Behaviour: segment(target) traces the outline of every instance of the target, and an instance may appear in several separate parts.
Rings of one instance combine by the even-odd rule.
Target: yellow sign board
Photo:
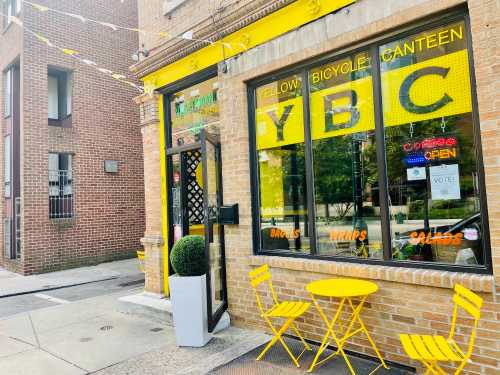
[[[384,126],[395,126],[470,112],[472,107],[469,69],[467,49],[455,52],[396,69],[383,72],[381,76],[384,122]],[[333,86],[310,94],[311,132],[313,140],[374,130],[374,113],[373,80],[370,75],[362,78]],[[304,142],[302,96],[256,109],[257,150],[261,150]]]
[[[285,101],[263,107],[257,109],[256,114],[256,123],[257,145],[258,150],[284,146],[290,144],[300,143],[304,141],[303,108],[302,97],[299,96]]]
[[[382,90],[384,121],[384,126],[394,126],[436,118],[470,112],[472,107],[469,69],[467,49],[456,52],[397,69],[382,73]]]
[[[311,94],[311,113],[312,139],[314,140],[360,132],[364,132],[369,130],[374,129],[374,111],[373,96],[372,77],[369,76],[364,78],[334,86]]]

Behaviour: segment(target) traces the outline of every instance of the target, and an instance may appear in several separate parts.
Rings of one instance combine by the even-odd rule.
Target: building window
[[[22,0],[5,0],[3,3],[3,7],[4,11],[7,16],[5,27],[9,26],[12,21],[11,21],[10,17],[15,16],[16,16],[21,12]]]
[[[72,169],[72,155],[65,153],[49,153],[49,216],[51,219],[64,218],[69,218],[73,217],[74,213],[73,182]]]
[[[473,108],[468,33],[464,19],[457,18],[422,32],[408,32],[402,37],[370,46],[363,50],[323,59],[291,73],[277,74],[252,85],[250,100],[256,106],[251,110],[253,115],[254,175],[258,180],[253,193],[256,251],[260,253],[307,256],[388,264],[451,269],[475,272],[489,272],[491,263],[482,189],[480,139]]]
[[[11,137],[12,136],[8,135],[4,137],[4,198],[11,198],[11,155],[12,157],[11,148]]]
[[[391,225],[393,258],[400,260],[409,259],[445,263],[484,264],[484,257],[481,241],[483,234],[480,215],[481,203],[478,182],[478,167],[475,154],[478,147],[474,135],[467,36],[464,21],[455,23],[416,34],[380,46],[384,126],[390,201]],[[415,52],[402,57],[395,52],[415,46]],[[425,43],[422,49],[416,41]]]
[[[58,70],[50,68],[48,72],[48,115],[49,125],[60,126],[71,126],[72,88],[72,74],[69,72]]]
[[[170,15],[176,9],[187,1],[188,0],[164,0],[163,3],[163,14],[166,15]]]
[[[3,75],[4,87],[4,117],[6,118],[11,116],[12,114],[12,103],[13,91],[12,72],[12,68],[9,68],[9,69],[5,71]]]
[[[368,50],[326,63],[309,71],[310,93],[310,108],[313,166],[313,171],[315,186],[316,246],[318,255],[334,255],[382,259],[382,245],[380,212],[377,208],[379,194],[375,134],[375,120],[373,104],[372,70]],[[347,67],[359,67],[344,74]],[[336,70],[341,74],[330,74]]]
[[[259,87],[256,91],[256,144],[259,169],[260,195],[260,228],[261,248],[267,250],[282,249],[292,251],[308,253],[310,249],[307,218],[307,195],[305,170],[303,106],[302,89],[302,78],[297,75],[292,75]]]

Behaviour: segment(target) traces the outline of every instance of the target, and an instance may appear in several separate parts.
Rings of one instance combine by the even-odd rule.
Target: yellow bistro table
[[[353,279],[330,279],[320,280],[309,283],[306,287],[307,291],[311,294],[312,299],[320,315],[327,326],[327,330],[320,347],[308,371],[312,372],[314,368],[340,353],[346,362],[348,367],[353,375],[357,375],[356,374],[343,348],[347,339],[348,339],[359,333],[364,333],[368,339],[377,356],[382,363],[371,372],[371,375],[382,366],[387,369],[389,369],[368,332],[360,316],[360,313],[367,297],[378,290],[377,284],[368,281]],[[315,297],[317,296],[336,298],[341,301],[334,316],[330,321]],[[350,313],[350,320],[345,331],[339,321],[339,331],[335,332],[334,327],[345,307]],[[332,343],[332,339],[338,349],[335,352],[318,362],[321,353]],[[357,321],[359,328],[353,330],[354,325]],[[356,306],[354,299],[358,301]]]

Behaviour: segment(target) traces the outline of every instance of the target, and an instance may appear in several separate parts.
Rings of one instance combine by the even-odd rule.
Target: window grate
[[[73,184],[72,171],[68,170],[49,170],[49,216],[51,219],[64,218],[69,218],[73,217],[74,211]]]
[[[21,199],[20,197],[16,197],[15,202],[15,229],[16,257],[19,258],[21,257],[21,251],[22,247],[21,240]]]
[[[5,258],[11,259],[11,219],[9,218],[5,218],[4,221],[4,250]]]

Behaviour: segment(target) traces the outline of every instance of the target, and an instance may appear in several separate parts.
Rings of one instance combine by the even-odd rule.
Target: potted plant
[[[170,259],[173,269],[177,273],[169,277],[169,281],[174,325],[176,333],[176,341],[178,346],[202,347],[210,340],[211,336],[208,331],[207,309],[206,269],[205,246],[205,241],[202,236],[192,235],[188,235],[178,240],[173,247],[170,255]]]

